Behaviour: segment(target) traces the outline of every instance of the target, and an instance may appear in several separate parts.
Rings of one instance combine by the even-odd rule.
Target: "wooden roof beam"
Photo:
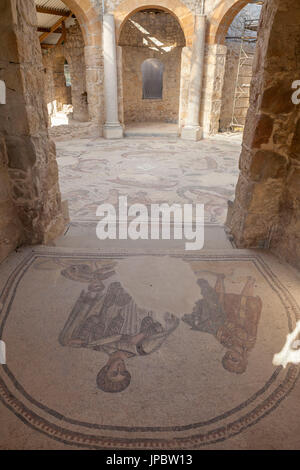
[[[44,43],[42,44],[41,45],[42,49],[52,49],[56,47],[56,44],[50,44]]]
[[[47,27],[49,28],[45,27],[38,27],[37,30],[39,32],[45,33],[46,32],[50,32],[48,33],[52,32],[49,30],[52,28]],[[61,35],[62,31],[62,28],[58,28],[54,33],[60,33]]]
[[[61,36],[58,41],[56,45],[57,46],[61,45],[66,39],[66,30],[65,21],[63,21],[62,24],[62,32]]]
[[[72,12],[70,12],[68,16],[64,16],[57,21],[50,29],[50,31],[43,33],[39,38],[41,44],[48,36],[50,34],[54,32],[61,26],[63,22],[69,18],[72,14]]]

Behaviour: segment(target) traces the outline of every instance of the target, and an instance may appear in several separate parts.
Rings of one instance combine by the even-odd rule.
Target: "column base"
[[[119,139],[123,138],[123,127],[119,124],[115,124],[117,125],[104,125],[103,130],[103,137],[106,139]]]
[[[203,131],[201,127],[199,126],[186,126],[182,128],[181,134],[181,138],[184,140],[194,141],[198,141],[202,139],[203,137]]]

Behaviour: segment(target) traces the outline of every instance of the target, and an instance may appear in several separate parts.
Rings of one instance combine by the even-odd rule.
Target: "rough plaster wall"
[[[36,12],[33,0],[0,0],[0,43],[7,47],[0,48],[0,79],[5,81],[7,89],[7,105],[0,105],[0,170],[1,184],[0,207],[0,258],[4,257],[11,250],[21,242],[36,243],[44,243],[60,234],[64,226],[58,180],[58,172],[54,145],[49,139],[47,129],[47,117],[43,89],[43,71],[41,51],[36,31]]]
[[[118,44],[122,47],[122,75],[124,99],[124,122],[144,122],[148,121],[178,122],[180,86],[181,52],[185,42],[183,33],[178,23],[170,14],[161,13],[138,12],[125,24]],[[142,73],[141,68],[143,61],[149,58],[157,58],[164,64],[163,87],[163,100],[142,100]],[[138,28],[143,27],[142,33]],[[170,50],[163,49],[170,48]]]
[[[240,43],[227,41],[227,50],[223,89],[222,94],[222,101],[220,121],[220,130],[225,131],[229,130],[232,119],[232,115],[234,103],[235,89],[238,68],[240,49]],[[247,53],[249,58],[241,64],[239,76],[238,85],[250,85],[252,76],[253,56],[255,49],[255,44],[244,44],[243,48]],[[245,93],[245,97],[237,99],[236,107],[241,107],[240,111],[237,108],[234,115],[239,117],[238,121],[243,125],[245,124],[246,116],[249,106],[250,90],[250,86],[246,87],[242,87],[242,89]]]

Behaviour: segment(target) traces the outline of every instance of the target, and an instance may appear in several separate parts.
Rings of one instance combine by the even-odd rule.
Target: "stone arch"
[[[118,44],[119,53],[121,57],[118,73],[122,84],[122,117],[125,125],[137,122],[153,122],[178,123],[180,110],[182,58],[182,51],[186,44],[185,36],[178,19],[166,9],[153,8],[139,9],[127,17],[121,29]],[[149,65],[149,59],[159,61],[163,66],[163,73],[161,73],[160,80],[155,80],[155,72]],[[146,77],[143,67],[148,62]]]
[[[76,16],[80,25],[86,46],[101,46],[101,33],[102,27],[99,14],[96,10],[91,0],[62,0],[66,5]]]
[[[298,0],[273,0],[265,2],[261,16],[261,27],[259,31],[253,70],[250,98],[250,107],[248,111],[240,160],[240,174],[236,190],[235,201],[229,205],[227,224],[238,247],[268,248],[300,269],[300,241],[299,230],[300,208],[300,104],[293,103],[294,82],[299,79],[299,66],[297,60],[299,52],[300,18],[300,6]]]
[[[207,40],[209,44],[224,44],[225,40],[226,34],[230,25],[235,17],[249,2],[249,0],[221,0],[213,11],[211,16],[209,17],[209,21],[208,36]]]
[[[151,5],[144,0],[123,0],[113,12],[116,24],[116,31],[117,41],[119,40],[120,34],[123,26],[129,17],[141,10],[155,8],[160,9],[169,13],[175,17],[179,23],[184,33],[187,47],[192,45],[194,29],[194,15],[190,9],[178,0],[160,0]]]

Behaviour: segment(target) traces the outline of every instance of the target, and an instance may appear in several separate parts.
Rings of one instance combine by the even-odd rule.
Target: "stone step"
[[[124,133],[124,137],[145,137],[174,138],[179,138],[178,126],[177,124],[163,123],[155,123],[140,123],[128,124],[125,126]]]
[[[65,247],[91,249],[112,250],[116,251],[121,250],[137,251],[141,250],[152,251],[160,250],[165,251],[181,251],[185,250],[185,244],[188,240],[104,240],[99,240],[96,235],[96,226],[98,221],[72,221],[62,236],[55,240],[54,246],[59,247]],[[204,249],[215,250],[232,249],[233,246],[228,238],[223,226],[211,225],[206,225],[204,235]]]

